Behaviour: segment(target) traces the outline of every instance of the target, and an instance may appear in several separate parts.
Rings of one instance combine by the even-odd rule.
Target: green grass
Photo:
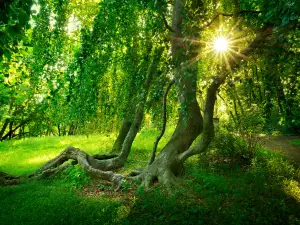
[[[0,187],[0,224],[163,224],[300,224],[300,172],[281,156],[262,149],[258,151],[250,164],[244,164],[239,160],[235,160],[236,155],[231,156],[229,152],[223,148],[217,151],[213,149],[206,154],[201,155],[200,160],[196,156],[187,161],[183,182],[183,187],[172,194],[167,193],[163,187],[156,187],[147,192],[139,188],[134,191],[113,193],[106,183],[92,182],[85,172],[78,167],[68,168],[64,173],[48,180],[30,181],[19,186],[7,187]],[[10,141],[0,143],[0,170],[13,174],[21,174],[32,172],[45,162],[58,154],[68,145],[76,146],[92,154],[111,151],[113,136],[93,135],[88,137],[84,136],[64,137],[31,138],[24,140]],[[120,172],[126,172],[137,167],[144,167],[147,163],[157,131],[151,130],[144,130],[139,134],[134,143],[128,162]],[[160,148],[165,144],[171,133],[170,129],[162,142]]]
[[[46,162],[56,156],[68,146],[73,146],[81,149],[91,154],[107,153],[111,151],[112,146],[115,136],[97,135],[91,135],[87,136],[75,136],[57,137],[59,136],[36,138],[31,138],[19,140],[13,140],[0,143],[0,170],[15,175],[20,175],[33,172]],[[158,133],[156,130],[146,130],[138,134],[136,139],[133,144],[133,150],[128,162],[127,167],[145,167],[147,160],[147,154],[150,154],[155,138]],[[170,135],[170,130],[159,144],[159,149],[166,143],[167,139]],[[140,155],[137,159],[136,155]]]
[[[17,225],[26,224],[96,224],[104,224],[108,221],[112,221],[120,205],[121,204],[117,202],[104,197],[98,198],[91,198],[79,196],[76,192],[72,191],[64,186],[61,182],[46,182],[37,181],[15,187],[9,187],[0,189],[0,224],[13,224]]]
[[[293,145],[300,146],[300,138],[299,140],[295,140],[291,142]]]

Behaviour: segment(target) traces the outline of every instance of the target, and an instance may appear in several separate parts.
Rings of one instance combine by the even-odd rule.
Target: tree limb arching
[[[160,140],[163,136],[165,132],[167,119],[167,100],[167,96],[169,92],[169,91],[175,82],[175,79],[172,79],[170,83],[168,85],[165,91],[163,98],[163,121],[162,128],[160,133],[156,138],[156,142],[155,140],[154,144],[150,158],[148,165],[149,167],[152,164],[155,158],[158,144]]]

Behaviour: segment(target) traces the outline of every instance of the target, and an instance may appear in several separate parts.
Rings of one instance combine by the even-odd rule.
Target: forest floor
[[[122,183],[122,190],[115,192],[113,187],[103,181],[91,179],[79,166],[70,167],[60,174],[49,179],[28,181],[18,186],[0,187],[0,225],[39,224],[49,225],[58,224],[81,224],[85,225],[102,224],[130,225],[151,224],[194,224],[249,224],[278,224],[300,225],[300,171],[279,153],[259,148],[251,161],[245,161],[234,152],[229,153],[224,149],[220,148],[211,150],[199,157],[192,157],[185,163],[185,173],[180,179],[183,185],[171,194],[156,183],[154,188],[148,191],[126,182]],[[109,152],[115,137],[102,134],[97,134],[86,136],[44,137],[5,141],[0,143],[0,171],[18,175],[30,173],[38,168],[44,163],[58,154],[68,145],[76,146],[92,154]],[[154,130],[144,130],[138,134],[135,141],[127,163],[118,173],[126,174],[133,169],[147,165],[152,146],[158,131]],[[300,146],[300,139],[294,139],[284,138],[285,142],[277,141],[273,141],[273,137],[264,137],[266,143],[273,143],[267,147],[277,150],[292,148],[292,144]],[[166,132],[159,146],[160,150],[172,135],[172,128]]]
[[[300,165],[300,137],[298,136],[275,136],[268,135],[260,137],[260,141],[262,146],[269,150],[280,153],[284,155],[293,161]]]

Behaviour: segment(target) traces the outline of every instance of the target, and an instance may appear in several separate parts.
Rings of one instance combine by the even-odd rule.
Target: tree
[[[122,113],[127,126],[121,128],[121,134],[116,145],[121,146],[119,155],[99,155],[91,156],[77,148],[69,147],[58,156],[50,161],[29,177],[44,176],[54,173],[65,167],[63,163],[70,159],[79,164],[92,175],[112,182],[120,186],[122,179],[137,180],[142,181],[142,185],[148,188],[156,179],[167,187],[171,187],[178,184],[177,176],[181,173],[185,161],[192,156],[205,152],[214,136],[214,109],[219,89],[221,85],[244,65],[244,60],[255,56],[260,49],[265,49],[268,44],[275,42],[281,37],[298,28],[299,2],[291,1],[287,4],[281,0],[279,5],[274,1],[258,1],[255,6],[249,1],[219,2],[222,7],[218,9],[215,1],[193,0],[177,0],[173,2],[161,1],[142,1],[138,3],[130,0],[124,1],[122,7],[116,8],[116,2],[107,0],[100,3],[100,11],[94,22],[93,30],[82,29],[82,44],[78,53],[77,64],[74,68],[73,87],[71,106],[75,111],[76,119],[83,122],[95,113],[98,103],[98,96],[102,96],[100,106],[102,114],[114,115],[107,112],[110,104],[116,108],[115,114]],[[174,133],[169,141],[157,156],[153,153],[149,165],[144,169],[134,172],[131,177],[114,173],[113,171],[123,166],[127,159],[133,142],[141,126],[149,91],[158,78],[164,81],[169,80],[166,93],[174,81],[180,105],[179,117]],[[231,29],[237,29],[243,25],[247,25],[247,31],[249,35],[248,39],[235,47],[235,53],[226,58],[223,54],[218,58],[212,75],[207,83],[204,104],[202,113],[197,100],[197,85],[200,79],[199,74],[205,70],[199,52],[203,52],[205,47],[201,41],[212,26],[222,27],[224,22],[224,16],[228,25],[234,24],[237,19],[241,20],[243,24],[233,25]],[[3,174],[1,181],[6,184],[18,183],[21,178]],[[113,93],[112,77],[116,79],[115,86],[119,86],[124,78],[126,82],[126,89],[118,87]],[[172,67],[174,80],[164,76],[158,76]],[[110,93],[123,100],[117,102],[121,107],[114,105],[110,98]],[[199,22],[206,19],[211,16],[210,21],[199,27]],[[167,48],[171,50],[171,61],[167,59]],[[122,80],[115,76],[118,70],[123,71],[118,73]],[[172,17],[172,25],[167,24]],[[254,7],[262,9],[255,12]],[[166,120],[162,123],[164,129]],[[198,136],[200,138],[192,145]],[[153,35],[155,39],[148,38]],[[166,104],[166,96],[163,103]]]

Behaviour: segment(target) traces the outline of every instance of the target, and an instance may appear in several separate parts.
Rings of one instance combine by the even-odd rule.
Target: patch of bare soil
[[[291,142],[295,140],[299,140],[300,138],[299,136],[274,136],[266,135],[268,136],[264,136],[260,137],[260,139],[262,146],[272,151],[281,153],[299,165],[300,163],[300,146],[293,145]]]

